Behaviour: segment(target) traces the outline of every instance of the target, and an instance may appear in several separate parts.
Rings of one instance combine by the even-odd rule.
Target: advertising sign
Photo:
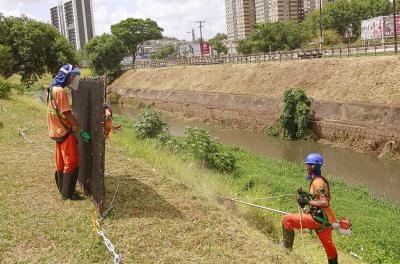
[[[377,17],[362,21],[361,26],[361,39],[364,40],[377,39],[381,39],[394,36],[394,25],[393,16],[380,16],[382,17]],[[400,35],[400,15],[396,17],[397,35]]]
[[[207,43],[203,43],[201,49],[203,55],[207,55],[210,54],[210,45]]]

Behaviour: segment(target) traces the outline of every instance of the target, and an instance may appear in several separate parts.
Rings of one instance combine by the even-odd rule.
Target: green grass
[[[228,195],[252,197],[265,197],[296,192],[299,187],[308,188],[303,165],[284,161],[266,159],[244,150],[234,147],[226,146],[234,151],[239,167],[238,171],[230,176],[216,173],[201,167],[193,158],[183,154],[175,155],[158,148],[155,140],[140,140],[135,138],[131,122],[125,118],[116,116],[116,121],[123,124],[124,131],[113,138],[114,142],[125,149],[129,154],[141,158],[167,172],[175,178],[182,180],[192,186],[196,190],[203,193],[216,193]],[[397,205],[376,198],[364,188],[351,187],[342,181],[329,177],[331,184],[333,199],[331,205],[337,217],[348,217],[352,221],[354,234],[350,236],[340,236],[334,233],[334,240],[339,249],[348,253],[352,252],[362,257],[364,261],[371,263],[400,263],[400,227],[399,223],[400,209]],[[259,210],[245,209],[244,214],[262,230],[276,240],[280,239],[280,224],[281,216]],[[287,198],[265,202],[260,204],[291,212],[297,212],[297,204],[292,198]],[[349,263],[347,256],[340,256],[346,259],[345,263]]]

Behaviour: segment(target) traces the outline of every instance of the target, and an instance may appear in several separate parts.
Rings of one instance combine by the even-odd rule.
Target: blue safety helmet
[[[67,84],[68,77],[72,75],[80,75],[80,70],[76,68],[69,64],[62,66],[61,68],[53,81],[52,80],[51,86],[59,86],[65,88],[65,87]]]
[[[320,154],[314,153],[307,155],[305,162],[303,163],[313,165],[318,165],[319,167],[323,166],[324,162],[323,158]]]
[[[305,161],[303,162],[306,164],[312,165],[312,169],[314,173],[315,174],[320,176],[321,174],[321,168],[324,164],[324,161],[322,155],[316,153],[312,153],[307,156]],[[307,180],[311,180],[312,175],[307,175]]]

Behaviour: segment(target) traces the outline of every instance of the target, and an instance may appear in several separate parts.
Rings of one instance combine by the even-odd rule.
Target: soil
[[[281,98],[285,90],[289,88],[300,88],[305,89],[308,95],[317,100],[323,100],[347,102],[357,102],[387,104],[400,104],[400,60],[395,56],[382,57],[330,59],[268,63],[227,65],[199,66],[187,66],[166,68],[133,70],[126,72],[111,85],[112,87],[125,88],[163,90],[167,89],[180,90],[219,92]]]

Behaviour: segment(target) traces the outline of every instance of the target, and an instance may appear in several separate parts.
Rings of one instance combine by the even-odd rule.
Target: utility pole
[[[320,50],[322,50],[323,46],[323,41],[324,43],[323,36],[323,32],[322,17],[322,0],[319,0],[319,4],[320,18]]]
[[[203,43],[202,28],[204,27],[203,23],[204,25],[205,21],[197,21],[195,22],[199,24],[200,34],[200,51],[202,59],[203,57],[203,50],[202,52]]]
[[[394,48],[396,55],[398,51],[397,34],[397,23],[396,19],[397,15],[396,8],[396,1],[398,0],[393,0],[393,18],[394,22],[393,20],[394,26]]]

